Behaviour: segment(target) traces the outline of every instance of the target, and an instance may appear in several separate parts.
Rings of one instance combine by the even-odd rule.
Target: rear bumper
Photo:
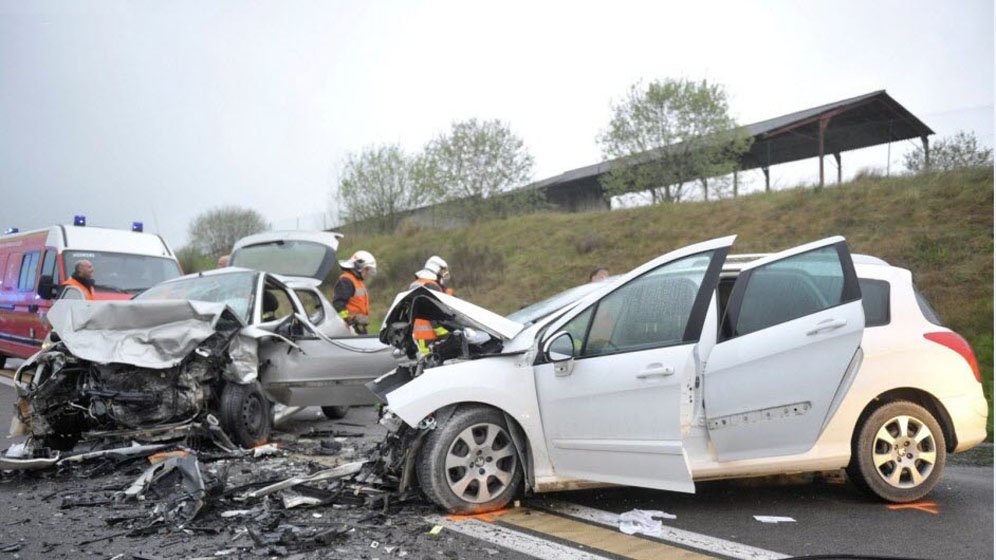
[[[976,446],[986,438],[987,434],[988,404],[980,389],[976,395],[971,395],[945,398],[941,401],[951,418],[957,440],[957,445],[954,451],[956,453],[964,451]]]

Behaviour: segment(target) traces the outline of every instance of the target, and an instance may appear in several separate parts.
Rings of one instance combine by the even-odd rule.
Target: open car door
[[[717,343],[710,353],[704,374],[704,403],[709,435],[718,460],[723,461],[803,453],[811,448],[824,427],[838,394],[842,396],[861,361],[860,345],[865,324],[858,279],[844,238],[833,237],[784,251],[753,262],[742,269],[731,292],[720,327]]]
[[[694,380],[702,365],[698,343],[710,301],[717,286],[722,265],[735,237],[731,236],[679,249],[662,256],[625,275],[611,291],[592,294],[561,319],[554,321],[543,336],[541,348],[568,340],[562,333],[567,332],[573,339],[573,358],[567,363],[540,363],[535,366],[536,386],[546,443],[554,469],[558,475],[599,482],[690,492],[695,490],[681,440],[690,421],[691,406],[682,406],[692,395]],[[572,352],[570,345],[557,354],[568,355]]]

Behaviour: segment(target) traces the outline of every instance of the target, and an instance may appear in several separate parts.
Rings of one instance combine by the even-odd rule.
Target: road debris
[[[673,520],[678,516],[657,510],[645,510],[635,509],[618,515],[619,530],[624,533],[630,535],[638,533],[650,536],[660,537],[663,529],[662,519]]]
[[[791,523],[797,522],[793,517],[776,516],[756,515],[755,514],[754,519],[760,522],[773,524],[790,522]]]

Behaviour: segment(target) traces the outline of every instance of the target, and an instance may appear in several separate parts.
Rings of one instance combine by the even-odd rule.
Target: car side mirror
[[[574,343],[572,335],[565,331],[560,331],[547,340],[543,349],[543,354],[546,360],[553,364],[554,372],[556,376],[566,376],[570,375],[573,369],[574,355]]]
[[[37,295],[43,299],[54,299],[58,294],[58,288],[55,284],[52,276],[40,276]]]

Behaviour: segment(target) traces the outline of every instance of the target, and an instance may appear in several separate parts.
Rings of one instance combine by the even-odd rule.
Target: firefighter
[[[75,264],[74,271],[70,278],[63,283],[63,297],[65,297],[66,292],[70,287],[79,290],[85,300],[95,300],[94,289],[95,283],[93,279],[94,265],[88,260],[84,259],[79,261]],[[69,299],[77,299],[78,297],[69,296]]]
[[[363,250],[355,252],[348,260],[338,261],[343,271],[334,287],[332,305],[342,319],[358,334],[367,334],[369,322],[369,296],[365,284],[376,272],[376,260],[372,254]]]
[[[445,293],[453,296],[453,289],[446,285],[449,279],[449,271],[447,263],[440,256],[432,256],[426,262],[422,269],[415,273],[416,279],[409,285],[409,290],[422,286],[428,289]],[[425,354],[429,352],[429,345],[438,338],[447,334],[447,330],[440,326],[433,327],[431,321],[424,319],[415,319],[413,327],[413,334],[420,351]]]

